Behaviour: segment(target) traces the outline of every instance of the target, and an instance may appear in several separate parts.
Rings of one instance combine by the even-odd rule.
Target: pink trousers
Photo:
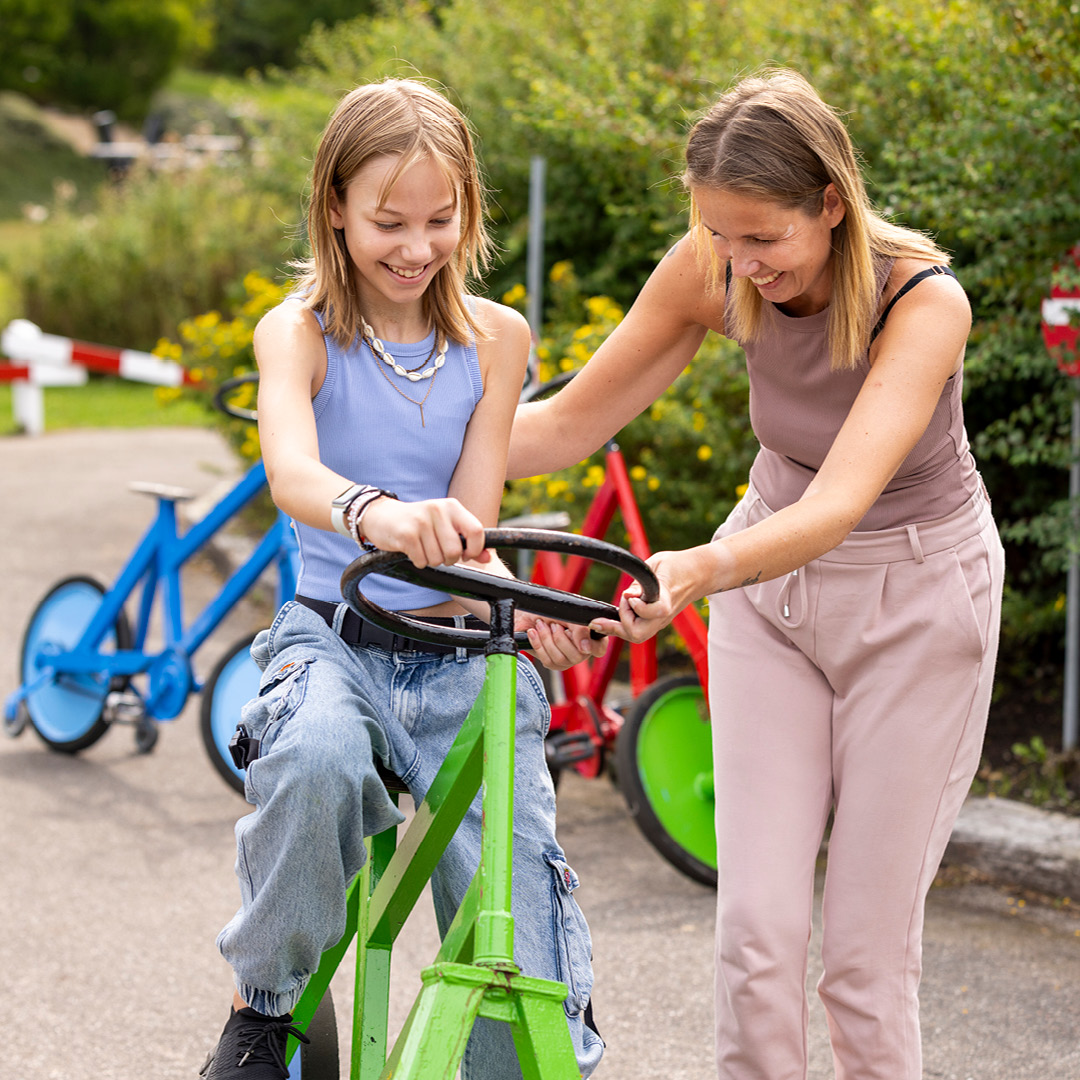
[[[721,1080],[804,1080],[807,1074],[807,965],[817,857],[828,819],[833,814],[823,900],[823,975],[817,987],[827,1013],[837,1080],[922,1080],[918,1003],[924,901],[980,759],[997,646],[1004,559],[988,501],[982,492],[946,518],[890,531],[853,533],[840,547],[789,576],[710,598],[709,667],[715,767],[719,879],[716,976],[717,1054]],[[716,536],[729,535],[770,514],[752,487]]]

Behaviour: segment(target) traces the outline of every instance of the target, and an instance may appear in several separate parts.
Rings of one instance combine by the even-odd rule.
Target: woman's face
[[[361,303],[366,308],[418,301],[443,265],[450,259],[460,239],[460,199],[437,164],[428,158],[413,163],[399,176],[382,203],[379,197],[398,162],[397,156],[381,156],[367,162],[347,185],[343,200],[331,194],[330,213],[332,227],[343,230]]]
[[[721,259],[730,260],[733,277],[749,277],[764,299],[777,305],[787,314],[799,317],[822,311],[830,303],[832,282],[832,229],[843,219],[845,207],[832,183],[824,191],[822,214],[811,216],[798,209],[786,209],[777,203],[713,188],[694,187],[691,194],[700,212],[702,222],[712,235],[716,252]]]

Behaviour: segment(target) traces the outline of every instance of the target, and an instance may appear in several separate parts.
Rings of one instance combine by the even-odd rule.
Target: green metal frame
[[[563,1004],[568,992],[566,984],[522,976],[513,959],[514,926],[511,907],[516,654],[511,633],[499,633],[497,623],[512,626],[513,608],[509,601],[493,603],[492,638],[487,650],[485,684],[400,844],[393,829],[369,839],[369,860],[349,889],[347,929],[340,942],[326,953],[293,1013],[295,1026],[305,1031],[354,936],[358,937],[355,1003],[349,1080],[453,1080],[477,1016],[510,1023],[524,1080],[580,1080]],[[421,973],[422,987],[394,1047],[388,1047],[390,954],[396,938],[482,783],[483,817],[480,865],[432,965]],[[292,1038],[287,1055],[290,1061],[298,1043]]]

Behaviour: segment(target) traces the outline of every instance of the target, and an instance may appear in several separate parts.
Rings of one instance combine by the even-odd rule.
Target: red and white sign
[[[1066,288],[1053,284],[1051,295],[1042,301],[1042,330],[1044,341],[1061,371],[1070,376],[1080,376],[1080,287]],[[1080,243],[1067,254],[1080,272]]]

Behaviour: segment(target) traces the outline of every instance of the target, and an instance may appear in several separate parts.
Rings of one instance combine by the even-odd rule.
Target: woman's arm
[[[721,540],[682,551],[657,553],[650,562],[662,581],[662,597],[653,605],[644,605],[635,586],[627,590],[621,610],[622,624],[600,621],[595,627],[640,641],[657,632],[690,602],[711,594],[778,577],[800,567],[838,546],[867,512],[926,430],[947,379],[959,369],[971,320],[969,305],[960,285],[949,276],[926,280],[897,303],[871,354],[871,370],[827,456],[801,499],[752,527]],[[907,277],[923,264],[900,268]]]
[[[548,400],[520,406],[515,417],[507,473],[508,478],[532,476],[568,467],[584,459],[655,401],[693,359],[709,327],[719,329],[719,315],[723,306],[723,293],[707,295],[705,273],[695,254],[689,237],[684,237],[659,263],[624,319],[570,383]]]
[[[481,320],[491,333],[491,340],[479,342],[477,348],[485,392],[469,423],[462,450],[448,493],[475,513],[485,526],[496,526],[501,503],[510,432],[527,365],[530,342],[529,326],[518,312],[485,300],[477,301]],[[542,664],[557,671],[593,655],[602,655],[607,644],[592,640],[586,627],[569,627],[520,612],[517,619],[518,628],[527,630],[531,647]],[[500,560],[495,558],[481,567],[485,572],[514,576]],[[486,620],[489,614],[487,605],[481,601],[459,601]]]

